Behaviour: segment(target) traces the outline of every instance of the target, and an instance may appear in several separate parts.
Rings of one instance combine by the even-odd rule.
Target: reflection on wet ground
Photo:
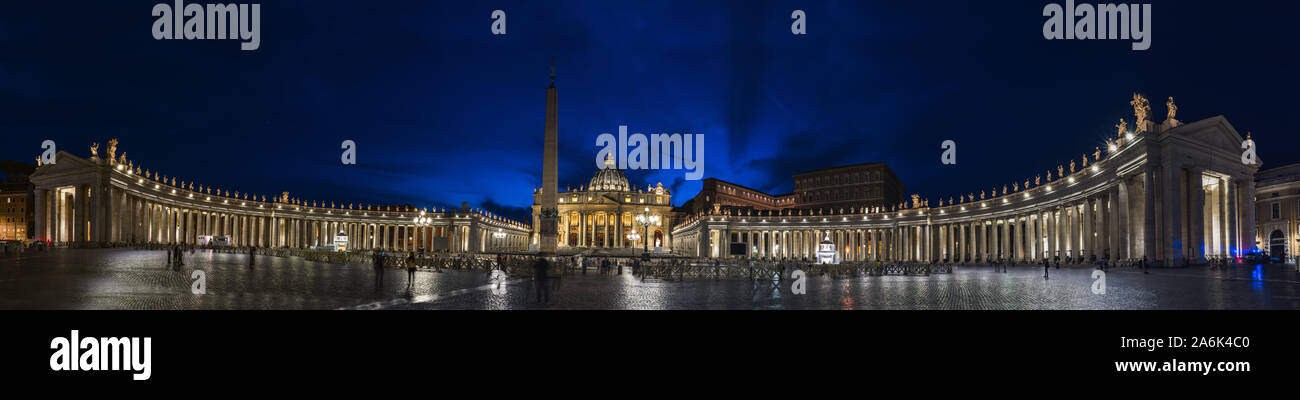
[[[258,257],[254,268],[249,268],[247,255],[198,252],[185,254],[185,265],[178,270],[166,265],[166,251],[107,249],[57,249],[0,257],[0,309],[612,309],[1300,309],[1300,280],[1293,265],[1238,266],[1225,271],[1202,268],[1158,269],[1147,275],[1135,270],[1113,270],[1105,275],[1105,294],[1096,294],[1092,268],[1053,269],[1046,280],[1041,267],[1013,267],[1005,274],[988,267],[957,267],[953,273],[928,276],[882,276],[851,278],[807,277],[805,294],[792,294],[791,280],[754,282],[746,279],[644,279],[627,274],[572,273],[552,283],[549,302],[537,303],[538,288],[532,281],[472,271],[420,271],[409,283],[405,270],[386,269],[384,287],[375,289],[371,266],[362,264],[337,265],[306,261],[298,258]],[[206,294],[192,294],[194,270],[204,271]]]

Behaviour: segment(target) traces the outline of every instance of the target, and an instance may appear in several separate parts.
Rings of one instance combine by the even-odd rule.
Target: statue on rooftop
[[[1150,115],[1150,106],[1147,98],[1140,94],[1134,93],[1132,101],[1130,103],[1133,107],[1137,122],[1137,127],[1135,130],[1136,133],[1140,133],[1146,131],[1146,122]]]

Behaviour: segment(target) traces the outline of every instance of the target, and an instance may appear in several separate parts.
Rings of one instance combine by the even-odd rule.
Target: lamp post
[[[421,211],[420,216],[414,218],[413,222],[416,226],[420,228],[422,234],[425,228],[431,226],[433,222],[433,218],[425,216],[423,211]]]
[[[641,237],[641,235],[637,233],[634,229],[629,229],[628,233],[626,234],[626,238],[630,241],[634,242],[639,240]]]
[[[492,234],[494,239],[496,239],[495,247],[498,249],[501,247],[501,241],[507,236],[501,228],[497,228],[497,230]]]
[[[645,241],[643,241],[643,254],[648,253],[648,243],[650,236],[648,233],[648,227],[652,225],[656,225],[659,223],[660,219],[658,215],[651,215],[648,207],[645,207],[643,213],[636,216],[636,222],[643,226],[645,234]]]

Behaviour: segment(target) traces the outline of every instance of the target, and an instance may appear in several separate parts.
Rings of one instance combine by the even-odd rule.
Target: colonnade
[[[843,261],[985,262],[1003,260],[1034,262],[1044,259],[1085,260],[1137,258],[1202,261],[1206,257],[1238,255],[1253,234],[1241,222],[1254,220],[1253,211],[1249,204],[1254,183],[1195,168],[1170,168],[1168,187],[1178,192],[1157,195],[1153,190],[1164,169],[1146,168],[1141,173],[1060,196],[1053,196],[1046,190],[1035,197],[1028,193],[955,206],[910,209],[894,213],[859,211],[818,218],[792,218],[770,213],[763,220],[718,214],[679,225],[675,245],[684,253],[710,257],[731,257],[730,244],[743,243],[746,251],[739,256],[814,260],[819,242],[830,240]],[[1019,204],[1011,203],[1011,197],[1021,197]],[[1187,245],[1175,246],[1186,237]]]
[[[667,213],[657,212],[649,214],[659,218],[660,224],[647,227],[636,221],[637,213],[627,212],[586,211],[584,212],[570,212],[562,216],[560,221],[564,230],[559,239],[559,246],[564,247],[633,248],[638,249],[645,247],[654,248],[656,239],[660,241],[660,246],[667,247],[672,243],[672,236],[662,227],[671,221]],[[634,230],[639,237],[635,240],[628,239],[627,234]]]
[[[59,243],[183,244],[199,246],[205,237],[221,238],[222,245],[285,248],[308,248],[331,245],[353,250],[484,252],[506,252],[527,250],[529,243],[529,227],[466,209],[442,212],[361,210],[336,207],[311,207],[278,200],[266,201],[201,193],[153,179],[137,176],[128,168],[115,168],[109,160],[83,159],[60,152],[59,163],[42,167],[46,173],[56,168],[71,169],[72,174],[60,173],[55,179],[34,173],[36,233],[38,239]]]

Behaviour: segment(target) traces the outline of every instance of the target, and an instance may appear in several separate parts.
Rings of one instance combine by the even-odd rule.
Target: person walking
[[[1049,279],[1050,264],[1047,258],[1043,258],[1044,275],[1044,279]]]
[[[249,269],[254,269],[255,267],[256,251],[256,247],[254,246],[250,246],[249,249]]]
[[[413,252],[408,258],[408,262],[406,267],[408,280],[408,289],[413,287],[413,284],[417,268],[416,265],[416,259]]]
[[[549,294],[550,288],[547,281],[549,280],[549,261],[543,256],[537,256],[533,264],[534,282],[537,289],[537,303],[549,303]]]

